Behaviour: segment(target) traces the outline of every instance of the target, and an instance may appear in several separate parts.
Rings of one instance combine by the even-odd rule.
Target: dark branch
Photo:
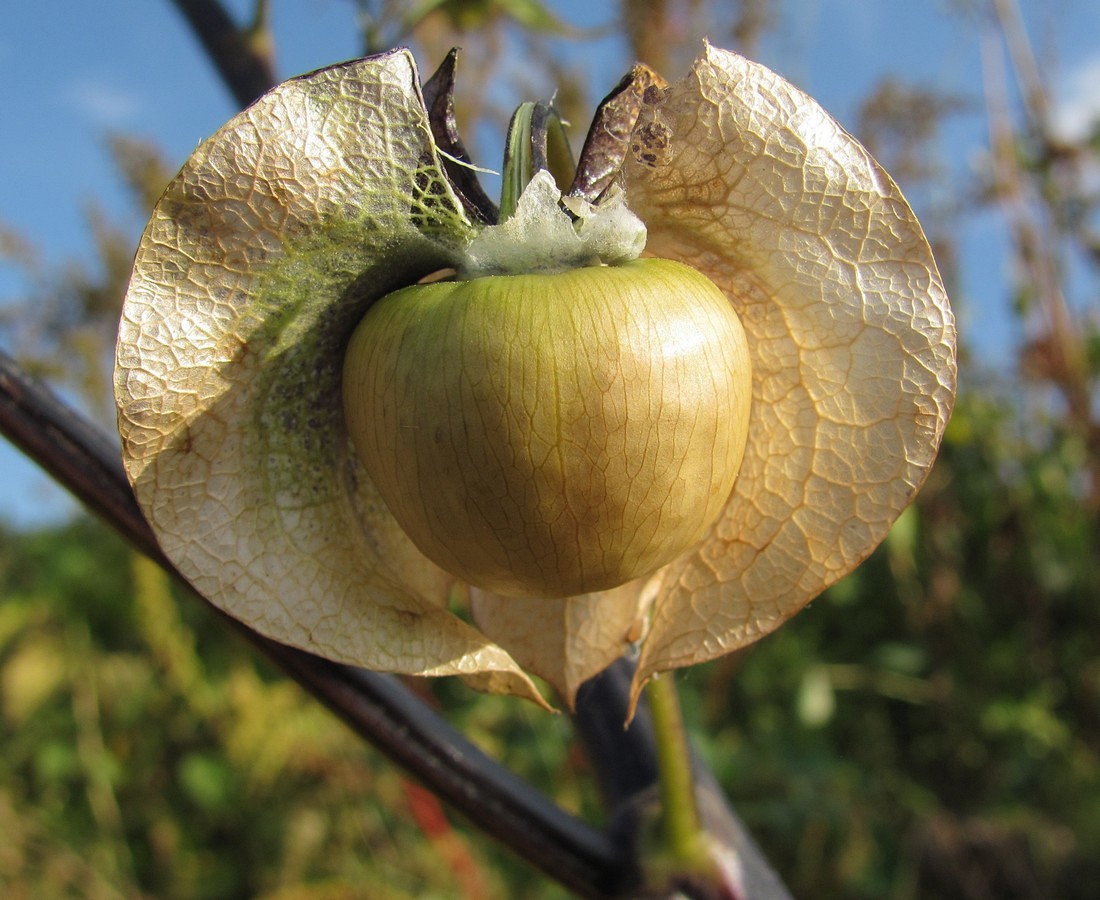
[[[249,105],[274,86],[276,82],[266,31],[261,17],[252,29],[241,28],[232,19],[218,0],[171,0],[185,18],[238,104],[243,108]]]
[[[432,712],[394,678],[330,662],[269,640],[227,618],[242,634],[373,745],[507,847],[583,897],[603,897],[608,876],[622,868],[606,835],[564,812],[522,780],[493,761]],[[29,376],[8,356],[0,351],[0,432],[139,550],[152,558],[178,579],[179,575],[165,558],[134,499],[121,465],[117,443]]]

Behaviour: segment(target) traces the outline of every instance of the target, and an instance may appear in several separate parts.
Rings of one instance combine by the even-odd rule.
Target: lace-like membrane
[[[451,188],[436,150],[412,59],[402,51],[338,66],[284,83],[233,120],[197,150],[158,204],[140,245],[120,327],[116,384],[125,461],[135,492],[167,555],[208,599],[270,637],[328,657],[378,670],[465,677],[479,688],[538,697],[525,671],[544,676],[570,703],[579,684],[641,640],[638,688],[652,673],[713,658],[772,630],[868,555],[915,493],[932,465],[953,401],[954,325],[940,278],[919,225],[891,178],[815,102],[770,71],[731,53],[708,47],[685,80],[666,88],[651,78],[630,141],[623,142],[622,116],[612,117],[627,205],[649,229],[648,252],[690,264],[721,287],[742,318],[752,359],[753,405],[747,450],[738,484],[719,520],[699,544],[643,582],[565,600],[515,601],[473,591],[474,627],[447,610],[456,581],[421,555],[396,524],[349,447],[340,404],[340,369],[346,340],[368,306],[382,295],[460,261],[477,230]],[[595,191],[610,184],[606,157],[580,178]]]

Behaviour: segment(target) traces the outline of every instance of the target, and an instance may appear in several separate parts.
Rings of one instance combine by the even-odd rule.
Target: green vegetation
[[[1018,420],[983,394],[970,394],[960,406],[933,481],[868,563],[759,646],[681,675],[686,720],[728,794],[796,896],[1087,899],[1100,874],[1089,836],[1100,832],[1100,625],[1096,518],[1080,503],[1080,451],[1053,423],[1042,443],[1022,440]],[[58,530],[0,536],[0,834],[0,881],[10,896],[315,897],[559,897],[565,895],[452,818],[294,685],[260,661],[206,605],[187,593],[171,591],[163,575],[95,523],[81,520]],[[466,734],[576,812],[598,816],[583,762],[570,746],[568,722],[517,701],[476,696],[454,682],[435,687],[436,700]]]
[[[287,897],[334,898],[508,897],[521,887],[525,896],[562,896],[495,848],[454,831],[436,800],[396,771],[298,687],[262,662],[211,609],[192,595],[172,589],[158,567],[131,552],[99,524],[83,519],[61,529],[0,537],[0,819],[0,884],[10,897]],[[512,701],[487,703],[451,684],[448,699],[471,738],[486,738],[532,780],[561,784],[564,804],[582,788],[569,775],[566,723]]]
[[[1020,421],[983,393],[964,395],[931,482],[875,555],[850,577],[756,648],[689,675],[699,706],[689,713],[710,763],[797,896],[1004,898],[1088,898],[1100,876],[1093,838],[1100,824],[1100,579],[1097,518],[1082,506],[1079,453],[1072,438],[1054,431],[1042,443],[1020,440]]]

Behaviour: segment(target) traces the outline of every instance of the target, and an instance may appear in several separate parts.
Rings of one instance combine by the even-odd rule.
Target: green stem
[[[661,800],[660,843],[657,855],[662,869],[671,868],[676,871],[694,871],[710,867],[706,836],[701,823],[696,800],[695,784],[691,754],[687,740],[674,679],[670,673],[651,679],[646,689],[656,740]]]
[[[659,817],[646,829],[644,824],[637,850],[645,896],[676,897],[685,896],[731,900],[745,896],[734,851],[705,827],[699,810],[692,756],[684,727],[674,680],[671,674],[650,680],[646,692],[655,737],[660,801]]]
[[[736,865],[729,865],[733,855],[704,825],[698,806],[694,767],[672,674],[666,672],[663,677],[652,679],[645,689],[657,747],[657,763],[661,802],[659,816],[648,834],[643,830],[638,857],[645,896],[720,898],[727,900],[744,897]]]

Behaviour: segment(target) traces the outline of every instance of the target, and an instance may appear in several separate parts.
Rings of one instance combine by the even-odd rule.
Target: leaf
[[[806,95],[764,67],[709,45],[688,76],[663,92],[650,92],[623,170],[628,203],[649,228],[648,252],[693,264],[721,286],[737,309],[747,332],[754,371],[749,443],[737,484],[723,515],[696,550],[667,567],[639,664],[636,691],[653,673],[716,658],[773,630],[871,553],[922,483],[934,460],[953,403],[955,379],[955,329],[945,292],[923,232],[897,186],[859,144]]]
[[[583,146],[575,178],[568,192],[594,202],[615,181],[629,149],[631,139],[647,92],[659,89],[667,85],[663,78],[645,65],[637,64],[599,104]]]
[[[454,262],[473,230],[441,169],[410,54],[400,51],[314,72],[277,87],[198,148],[160,200],[139,247],[120,329],[115,383],[125,461],[135,492],[167,555],[203,596],[269,637],[330,658],[384,671],[469,675],[494,689],[536,696],[535,688],[508,655],[444,608],[452,579],[417,552],[392,519],[348,445],[339,401],[343,348],[371,301]]]

